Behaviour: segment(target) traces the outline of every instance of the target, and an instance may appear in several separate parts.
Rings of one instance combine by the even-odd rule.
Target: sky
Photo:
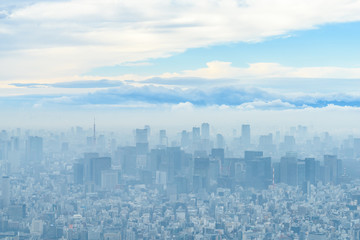
[[[356,0],[203,0],[194,1],[184,0],[154,1],[92,0],[1,0],[0,6],[0,124],[4,126],[24,125],[29,126],[41,126],[86,124],[90,126],[94,115],[102,125],[129,126],[148,124],[186,127],[206,121],[221,126],[239,126],[244,122],[270,127],[297,124],[306,124],[318,128],[343,129],[358,134],[357,126],[360,119],[360,1]]]

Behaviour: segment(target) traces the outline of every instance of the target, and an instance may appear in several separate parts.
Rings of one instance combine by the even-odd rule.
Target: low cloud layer
[[[158,86],[151,85],[135,86],[127,84],[118,84],[112,83],[113,87],[96,90],[90,93],[68,94],[55,94],[49,95],[45,94],[37,95],[8,96],[0,98],[0,104],[13,107],[30,106],[42,107],[46,109],[54,106],[70,108],[97,107],[101,106],[105,107],[132,108],[171,108],[173,105],[179,108],[186,107],[208,107],[231,108],[245,110],[270,110],[301,109],[309,107],[318,108],[322,108],[331,105],[343,107],[360,107],[360,94],[344,93],[321,93],[290,92],[284,93],[270,89],[259,88],[255,87],[213,87],[201,89],[197,88],[186,88]],[[113,82],[100,82],[88,83],[80,86],[87,87],[92,86],[101,87],[100,83],[106,83],[105,85]],[[55,89],[57,86],[78,88],[77,83],[66,83],[69,85],[54,84]]]

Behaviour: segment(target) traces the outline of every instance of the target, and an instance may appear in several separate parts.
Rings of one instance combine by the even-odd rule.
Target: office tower
[[[304,140],[306,138],[307,134],[307,127],[305,126],[299,125],[297,129],[297,138],[301,139],[299,140]]]
[[[245,182],[246,186],[253,187],[259,189],[263,189],[270,185],[272,181],[271,157],[263,157],[263,152],[259,151],[245,151],[245,159],[244,157],[245,163],[245,167],[246,171],[245,176]]]
[[[169,147],[166,149],[165,162],[167,175],[167,179],[168,183],[172,183],[174,179],[174,177],[182,172],[183,162],[183,156],[184,152],[178,147]]]
[[[209,140],[210,138],[210,133],[209,124],[207,123],[202,123],[201,128],[201,139],[204,139]]]
[[[1,188],[2,194],[2,201],[3,207],[8,207],[10,204],[10,181],[9,176],[3,176],[2,179],[2,190]]]
[[[199,142],[201,138],[200,135],[201,137],[200,132],[200,128],[198,127],[193,127],[192,132],[192,136],[193,142]]]
[[[298,186],[302,186],[306,181],[306,164],[304,160],[298,160],[297,163],[297,184]]]
[[[151,129],[149,125],[145,125],[144,128],[145,129],[147,130],[147,136],[150,137],[151,133]]]
[[[313,158],[305,158],[305,177],[306,181],[311,182],[309,183],[315,185],[315,179],[316,181],[315,175],[316,177],[315,166],[315,159]]]
[[[354,138],[353,141],[353,145],[354,153],[355,157],[360,157],[360,138]]]
[[[115,170],[107,169],[109,170],[105,170],[101,171],[101,186],[102,190],[105,190],[109,191],[114,190],[119,183],[119,171]]]
[[[216,147],[219,148],[225,148],[225,142],[224,138],[222,134],[217,134],[216,137]]]
[[[192,143],[193,151],[202,150],[201,141],[200,128],[198,127],[193,127],[192,132]]]
[[[148,134],[149,130],[145,128],[146,129],[136,129],[136,134],[135,138],[136,142],[136,146],[137,154],[140,155],[144,155],[148,153],[149,144],[148,141]]]
[[[43,158],[43,140],[41,137],[33,136],[29,136],[27,141],[26,148],[26,159],[28,163],[41,162]]]
[[[166,172],[162,171],[156,171],[155,184],[165,186],[167,183],[167,176]]]
[[[271,133],[267,135],[264,135],[260,136],[259,141],[259,150],[266,152],[271,153],[275,152],[276,148],[276,145],[273,144],[273,136]]]
[[[164,146],[168,146],[168,139],[166,135],[166,130],[160,130],[159,135],[159,145]]]
[[[137,151],[136,147],[130,146],[126,146],[128,147],[119,147],[116,152],[115,155],[122,168],[124,174],[132,176],[136,175],[137,170],[136,167],[136,159]]]
[[[295,145],[295,140],[294,136],[284,136],[284,142],[280,144],[280,149],[285,152],[290,152],[295,151],[296,143]]]
[[[190,139],[189,132],[188,132],[185,130],[184,129],[181,133],[181,146],[183,149],[187,149],[190,145]]]
[[[342,161],[338,159],[336,155],[324,155],[324,183],[326,183],[330,182],[334,184],[337,184],[339,180],[339,179],[343,173],[342,165]]]
[[[111,158],[109,157],[99,157],[97,158],[93,158],[90,160],[90,164],[92,164],[92,170],[93,168],[92,176],[93,182],[94,182],[96,186],[101,186],[101,175],[102,171],[111,169]]]
[[[85,183],[88,183],[93,182],[93,167],[94,167],[92,163],[91,159],[100,157],[98,153],[84,153],[84,157],[82,161],[84,165],[84,178],[83,178]]]
[[[280,163],[280,181],[289,185],[296,186],[298,183],[298,178],[297,161],[296,157],[286,156],[288,157],[282,157]]]
[[[209,180],[208,176],[208,172],[210,163],[209,158],[195,158],[194,161],[193,183],[193,190],[194,192],[198,192],[204,190],[208,187],[208,180]]]
[[[242,143],[245,148],[249,146],[251,142],[250,125],[246,124],[242,125],[242,130],[241,135],[242,133],[241,137]]]
[[[92,143],[94,148],[96,145],[96,128],[95,119],[94,117],[93,131],[93,138]]]
[[[84,163],[79,160],[79,162],[74,163],[73,166],[74,182],[74,184],[83,184],[84,182]]]

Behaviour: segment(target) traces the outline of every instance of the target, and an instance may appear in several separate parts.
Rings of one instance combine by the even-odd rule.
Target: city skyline
[[[15,240],[136,240],[184,239],[191,240],[216,240],[220,239],[259,240],[291,239],[298,240],[320,240],[331,239],[360,240],[360,30],[360,0],[100,0],[0,0],[0,239]]]

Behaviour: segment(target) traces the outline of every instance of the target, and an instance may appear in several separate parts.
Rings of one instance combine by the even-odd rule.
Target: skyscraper
[[[2,179],[2,190],[1,188],[2,194],[2,199],[3,207],[8,207],[10,204],[10,184],[9,177],[7,176],[3,176]]]
[[[166,130],[160,130],[159,135],[159,144],[163,146],[168,146],[168,139],[166,135]]]
[[[148,134],[149,130],[145,128],[146,129],[136,129],[136,134],[135,138],[136,142],[136,146],[137,154],[142,155],[147,154],[149,146],[148,141]]]
[[[250,144],[251,140],[250,129],[250,125],[246,124],[245,124],[243,125],[242,126],[242,133],[241,137],[242,143],[244,146],[244,147],[248,147]]]
[[[313,158],[305,158],[305,178],[307,182],[308,180],[311,184],[315,185],[315,159]]]
[[[207,123],[202,123],[201,128],[201,137],[202,139],[206,139],[206,140],[210,139],[210,135],[209,124]]]
[[[200,139],[200,128],[198,127],[193,127],[192,134],[193,142],[197,142],[200,141],[201,137]]]
[[[27,141],[26,148],[26,159],[28,163],[30,162],[32,163],[37,162],[41,162],[43,158],[43,140],[41,137],[33,136],[29,136]]]

